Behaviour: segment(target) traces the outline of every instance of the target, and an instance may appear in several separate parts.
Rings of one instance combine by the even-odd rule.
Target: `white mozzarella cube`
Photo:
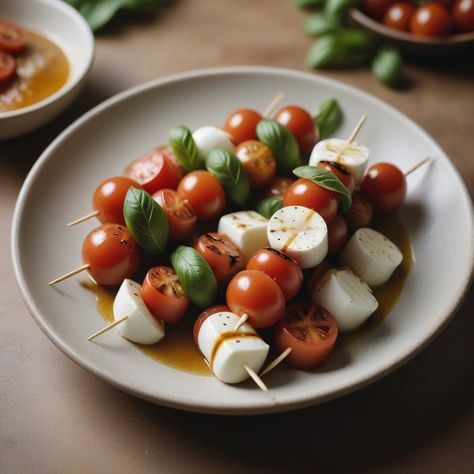
[[[205,126],[196,130],[192,135],[198,149],[199,155],[202,160],[206,159],[212,149],[221,148],[230,151],[234,151],[235,147],[228,134],[223,130],[213,126]]]

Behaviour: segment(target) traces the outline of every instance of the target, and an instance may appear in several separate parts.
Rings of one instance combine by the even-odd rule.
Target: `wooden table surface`
[[[100,101],[131,86],[175,72],[222,65],[267,65],[301,69],[310,40],[301,32],[304,13],[295,9],[289,1],[261,0],[181,0],[157,17],[116,27],[98,38],[95,64],[84,91],[70,109],[46,128],[14,141],[0,143],[0,237],[4,244],[0,249],[2,271],[0,275],[0,473],[140,473],[329,472],[472,473],[474,469],[474,424],[473,401],[474,375],[473,327],[474,292],[470,291],[462,308],[445,330],[427,349],[393,374],[363,390],[324,405],[287,414],[245,418],[216,417],[184,413],[156,406],[119,392],[73,363],[52,345],[30,317],[17,290],[12,271],[9,244],[10,223],[17,195],[27,172],[46,146],[67,124]],[[406,68],[412,84],[406,91],[394,92],[377,83],[367,69],[332,71],[323,74],[368,91],[395,106],[421,125],[440,143],[460,171],[472,194],[474,187],[474,63],[471,58],[449,63],[413,61]]]

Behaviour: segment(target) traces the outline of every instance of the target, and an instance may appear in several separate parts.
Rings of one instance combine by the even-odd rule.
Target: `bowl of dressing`
[[[11,52],[17,68],[8,80],[0,82],[0,140],[12,138],[25,134],[45,124],[65,109],[77,95],[84,83],[93,61],[95,48],[93,35],[88,25],[77,11],[61,0],[2,0],[2,7],[0,13],[0,47],[2,33],[4,39],[11,35],[10,25],[15,25],[26,33],[26,45],[19,51]]]

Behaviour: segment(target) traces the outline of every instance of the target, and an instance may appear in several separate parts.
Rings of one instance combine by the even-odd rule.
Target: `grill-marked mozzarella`
[[[340,258],[341,263],[349,268],[369,285],[374,286],[380,285],[386,282],[401,263],[403,259],[403,255],[396,245],[381,233],[369,228],[359,228],[353,235],[344,248]]]
[[[218,232],[227,235],[230,239],[240,250],[243,255],[245,261],[249,260],[257,250],[261,248],[269,245],[267,237],[267,228],[268,220],[258,213],[250,210],[248,211],[242,211],[229,214],[222,216],[219,221]]]
[[[271,246],[281,251],[294,258],[300,265],[304,269],[313,267],[320,263],[325,257],[328,251],[327,226],[323,218],[316,212],[308,208],[301,206],[287,206],[277,211],[269,220],[267,232],[268,240]]]
[[[230,151],[234,151],[235,147],[227,133],[221,129],[213,126],[205,126],[196,130],[193,134],[193,138],[197,146],[201,159],[205,160],[212,149],[217,148],[221,148]]]
[[[234,330],[240,318],[232,312],[219,312],[208,317],[201,326],[198,336],[198,346],[217,378],[226,383],[239,383],[250,377],[244,367],[245,363],[257,373],[262,367],[268,354],[269,346],[262,340],[251,326],[245,323],[241,326],[237,332]]]
[[[315,166],[321,161],[335,161],[347,167],[352,173],[355,179],[356,183],[360,182],[366,170],[368,163],[370,153],[368,148],[355,142],[347,144],[347,140],[332,138],[318,142],[313,149],[309,161],[309,165]]]
[[[329,271],[321,281],[312,296],[312,301],[328,310],[336,320],[340,331],[345,332],[354,330],[366,320],[378,307],[378,303],[367,284],[347,269],[341,269],[336,271]]]
[[[161,340],[165,334],[164,324],[153,316],[145,304],[140,294],[141,285],[129,279],[125,279],[122,284],[115,298],[113,305],[113,311],[114,319],[119,320],[125,316],[129,316],[124,322],[120,323],[117,327],[121,335],[127,339],[140,344],[152,344]]]

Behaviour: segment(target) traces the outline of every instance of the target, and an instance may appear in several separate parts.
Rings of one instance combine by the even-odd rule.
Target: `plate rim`
[[[311,73],[285,68],[261,66],[228,66],[222,67],[198,69],[165,76],[124,90],[100,103],[67,126],[50,144],[42,153],[29,172],[23,183],[16,203],[12,221],[11,236],[11,251],[13,268],[18,288],[28,310],[42,331],[58,349],[80,366],[120,390],[151,402],[180,410],[210,414],[233,415],[253,415],[288,411],[315,405],[337,398],[364,387],[395,370],[424,349],[445,327],[463,303],[474,275],[474,220],[473,205],[465,184],[458,171],[442,148],[426,131],[407,116],[391,105],[367,92],[339,81]],[[190,403],[148,394],[129,385],[119,382],[97,367],[97,363],[89,362],[87,358],[64,342],[55,332],[37,307],[24,276],[20,263],[20,251],[18,243],[26,198],[32,184],[51,154],[64,138],[72,134],[91,118],[121,101],[146,91],[172,83],[208,76],[231,75],[233,74],[269,74],[304,79],[326,84],[356,95],[394,114],[401,120],[407,123],[437,148],[438,153],[442,155],[458,183],[458,190],[466,204],[469,214],[467,225],[471,232],[470,249],[470,259],[460,280],[456,295],[443,318],[430,327],[429,331],[422,340],[412,344],[395,359],[385,363],[376,370],[365,376],[360,377],[339,389],[334,389],[316,396],[303,399],[297,399],[280,404],[244,406],[240,408],[230,405],[210,406],[196,400]]]

